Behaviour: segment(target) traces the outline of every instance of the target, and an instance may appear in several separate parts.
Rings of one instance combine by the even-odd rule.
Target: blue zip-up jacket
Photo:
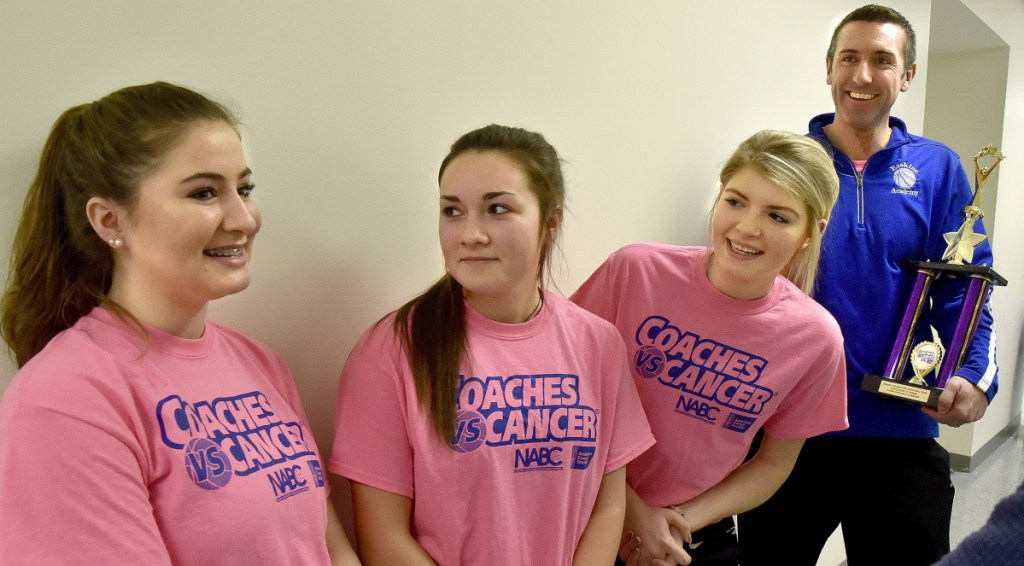
[[[831,113],[812,118],[809,133],[834,154],[834,164],[840,180],[840,193],[825,234],[815,298],[832,313],[840,325],[846,344],[849,429],[831,434],[837,436],[922,438],[938,436],[938,425],[917,406],[860,390],[863,375],[883,373],[916,276],[903,264],[906,260],[940,261],[946,246],[943,234],[957,231],[964,220],[962,211],[974,195],[957,155],[944,144],[909,134],[903,121],[890,117],[891,137],[886,147],[869,157],[862,174],[856,173],[851,159],[832,146],[823,130],[835,116]],[[964,364],[956,374],[978,385],[991,401],[997,390],[997,367],[995,361],[995,335],[990,308],[987,301]],[[913,344],[932,339],[930,325],[936,327],[944,345],[948,345],[955,327],[966,285],[964,280],[938,279],[931,287],[932,308],[922,314]],[[992,266],[991,248],[987,240],[974,249],[973,264]],[[980,221],[973,227],[977,233],[985,233]],[[935,371],[927,379],[934,382]]]

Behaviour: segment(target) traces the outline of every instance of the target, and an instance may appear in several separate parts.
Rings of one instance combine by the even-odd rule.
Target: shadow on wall
[[[1017,360],[1016,373],[1014,381],[1014,386],[1012,391],[1002,393],[1011,395],[1011,415],[1021,415],[1021,420],[1020,424],[1024,427],[1024,415],[1022,415],[1022,403],[1024,403],[1024,362],[1024,328],[1024,324],[1022,324],[1022,328],[1018,329],[1018,333],[1019,339],[1017,347]]]

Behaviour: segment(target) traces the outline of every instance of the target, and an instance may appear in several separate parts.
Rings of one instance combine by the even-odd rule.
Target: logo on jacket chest
[[[902,162],[889,167],[893,174],[893,182],[897,185],[890,191],[894,194],[903,194],[911,196],[917,196],[919,191],[915,189],[918,174],[918,170],[912,165],[906,162]]]

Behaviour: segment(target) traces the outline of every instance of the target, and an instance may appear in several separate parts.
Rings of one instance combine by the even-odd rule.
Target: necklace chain
[[[542,293],[539,297],[537,305],[530,315],[526,319],[527,321],[533,319],[539,313],[544,302]]]

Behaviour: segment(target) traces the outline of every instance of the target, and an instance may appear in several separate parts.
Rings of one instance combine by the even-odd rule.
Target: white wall
[[[985,417],[973,426],[974,448],[982,446],[1007,426],[1012,419],[1021,414],[1021,392],[1024,388],[1024,368],[1021,364],[1021,357],[1024,353],[1024,294],[1020,291],[1024,283],[1024,264],[1021,253],[1024,248],[1024,229],[1021,225],[1021,213],[1024,209],[1024,102],[1024,3],[1020,0],[963,0],[964,4],[970,9],[1010,46],[1001,150],[1007,157],[999,167],[999,187],[997,208],[994,212],[996,233],[993,243],[997,271],[1011,283],[993,294],[992,302],[996,317],[998,337],[997,345],[1000,367],[1001,393],[997,396]],[[974,93],[986,88],[986,84],[964,84],[964,89]]]
[[[929,59],[930,74],[927,86],[926,110],[924,132],[929,137],[941,140],[960,153],[961,162],[972,182],[975,170],[974,155],[989,144],[1002,148],[1002,140],[1009,48],[1005,47],[941,53],[931,52]],[[940,443],[952,453],[970,457],[983,447],[988,438],[981,438],[981,423],[955,428],[941,426]],[[999,165],[983,189],[984,224],[989,234],[996,235],[999,231],[995,224],[995,213],[998,209]],[[1013,391],[1013,382],[1004,379],[997,398],[986,421],[1006,423],[1008,417],[1005,413],[1010,407],[1009,399],[1019,399],[1020,391]],[[997,296],[1012,291],[1011,287],[994,289]],[[976,17],[962,4],[958,4],[967,17]],[[997,321],[997,341],[1004,326],[1002,321]],[[987,158],[982,161],[983,166],[991,164],[994,160]],[[1003,263],[997,256],[997,266],[1001,268]],[[975,85],[976,88],[963,88],[965,84]],[[942,0],[944,4],[960,0]],[[991,434],[999,432],[996,427]]]
[[[187,1],[171,2],[1,0],[0,67],[5,72],[0,91],[0,252],[5,263],[22,199],[50,124],[62,110],[128,84],[167,79],[196,88],[240,107],[265,226],[258,239],[251,288],[212,305],[213,316],[263,340],[283,354],[294,371],[319,439],[327,444],[336,379],[350,347],[366,326],[422,289],[443,271],[436,236],[436,171],[448,145],[463,132],[494,121],[544,132],[568,162],[569,210],[558,288],[569,294],[616,246],[639,239],[702,244],[706,209],[721,162],[744,137],[764,127],[804,130],[810,115],[832,109],[824,74],[824,52],[833,23],[858,2],[624,2],[560,1],[296,2]],[[913,127],[922,127],[923,87],[902,97],[897,108]],[[896,4],[926,31],[928,2],[921,0]],[[14,372],[9,363],[0,370],[4,383]]]
[[[264,218],[250,290],[214,304],[211,315],[260,339],[279,351],[293,368],[320,444],[329,448],[332,407],[337,378],[351,345],[366,326],[425,287],[442,271],[435,230],[437,167],[449,144],[461,133],[493,121],[542,131],[566,158],[570,199],[559,288],[568,294],[618,245],[639,240],[703,244],[705,212],[720,163],[744,137],[764,127],[804,131],[811,115],[832,110],[825,79],[824,54],[832,26],[863,1],[683,2],[675,0],[621,1],[316,1],[298,2],[181,0],[176,2],[0,0],[0,259],[5,265],[21,202],[49,127],[60,111],[128,84],[166,80],[194,87],[242,109],[245,137]],[[1024,245],[1024,231],[1011,212],[1022,209],[1024,165],[1024,60],[1012,54],[1003,164],[996,251],[1001,274],[1024,285],[1024,265],[1009,261]],[[923,125],[930,5],[927,0],[892,1],[918,29],[921,72],[894,110],[918,133]],[[1019,0],[975,0],[967,3],[1012,45],[1024,46],[1024,14]],[[1000,325],[1003,367],[1016,367],[1022,314],[1020,294],[1001,293],[995,302]],[[0,364],[0,392],[15,372],[10,362]]]
[[[1001,148],[1007,77],[1009,48],[1001,47],[929,55],[929,74],[924,127],[924,136],[941,140],[960,154],[961,162],[974,187],[975,164],[973,160],[976,153],[990,144]],[[999,165],[983,189],[982,207],[986,212],[982,222],[990,234],[995,228],[995,211],[998,207]],[[981,161],[983,166],[991,164],[995,159],[987,157]],[[975,88],[963,88],[969,84]]]

